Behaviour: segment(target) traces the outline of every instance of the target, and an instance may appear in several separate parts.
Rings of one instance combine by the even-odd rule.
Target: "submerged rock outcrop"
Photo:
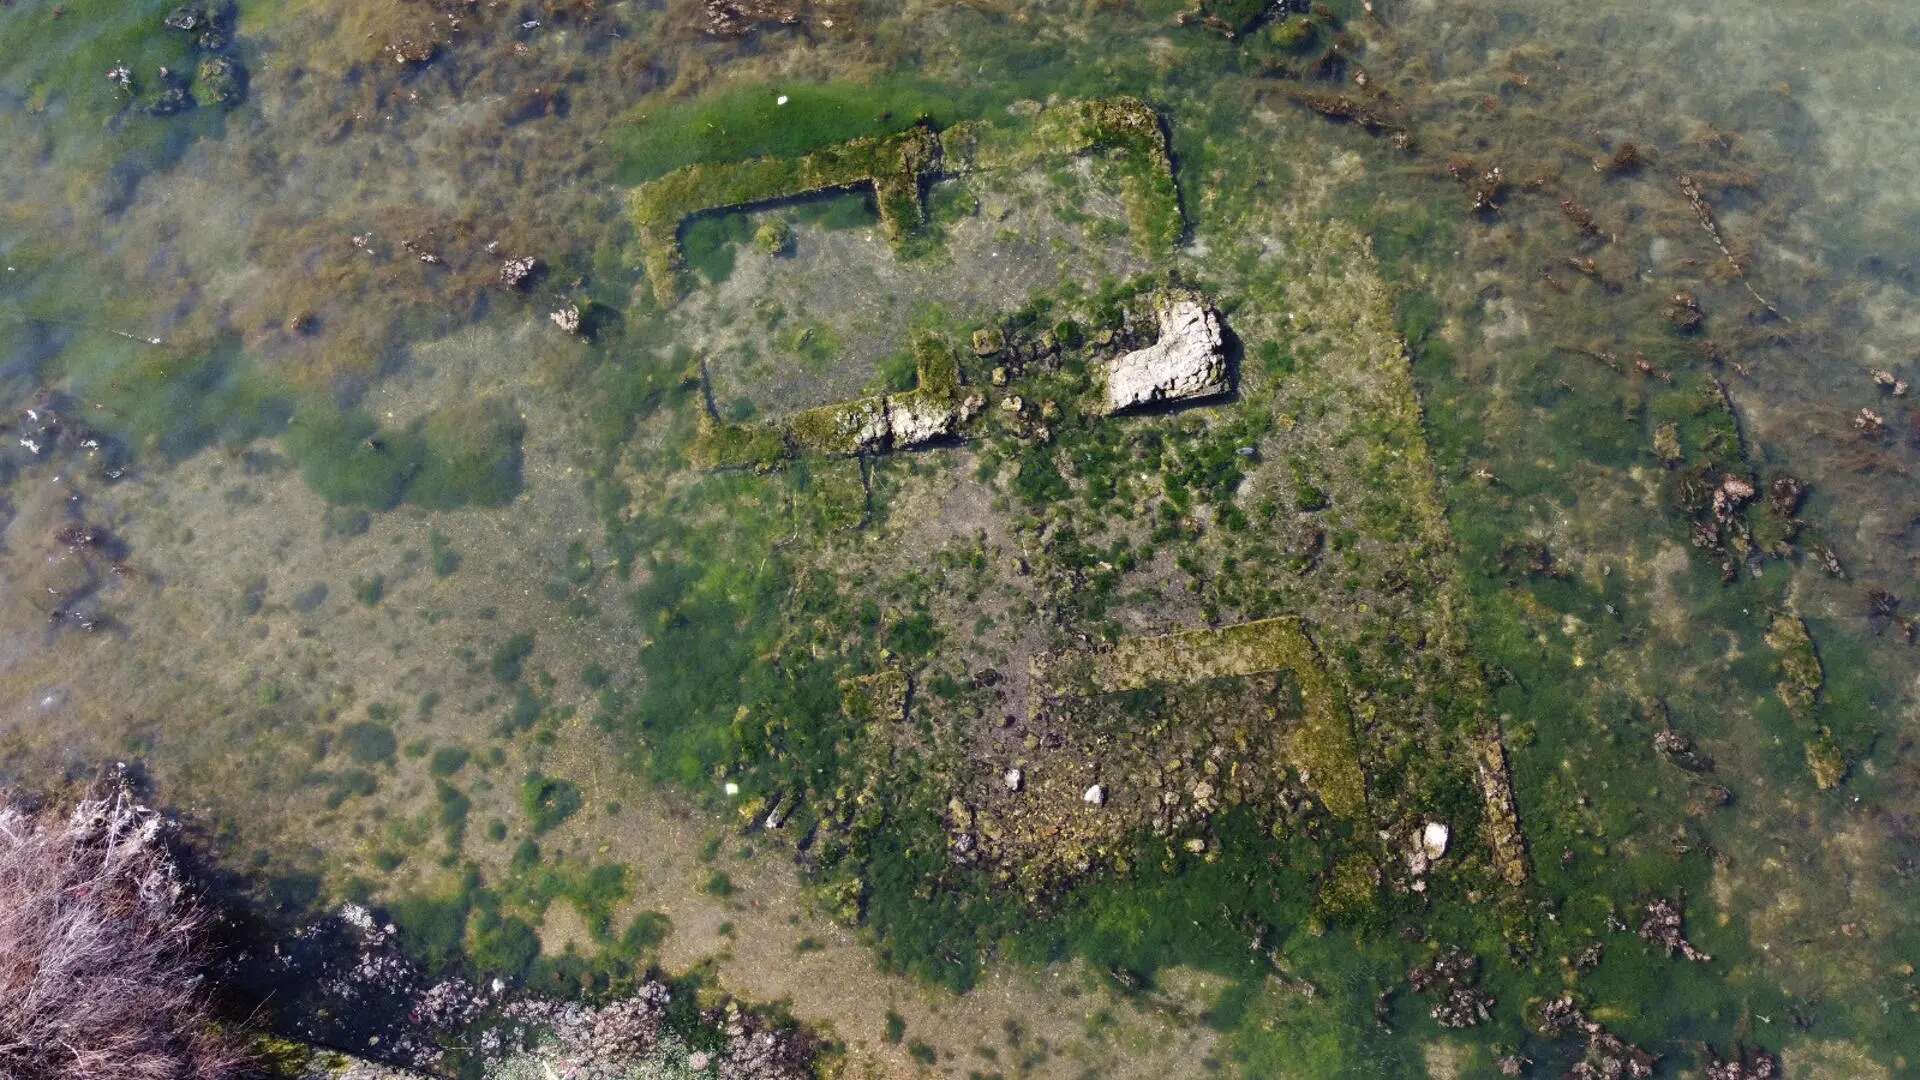
[[[1155,306],[1161,336],[1154,345],[1115,357],[1108,370],[1106,412],[1113,413],[1145,405],[1198,399],[1223,394],[1231,389],[1224,330],[1217,312],[1206,300],[1192,293],[1173,293],[1162,297]]]

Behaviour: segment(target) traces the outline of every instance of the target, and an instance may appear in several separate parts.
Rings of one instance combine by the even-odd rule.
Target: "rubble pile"
[[[1655,898],[1647,904],[1638,934],[1642,939],[1662,947],[1669,957],[1677,953],[1694,962],[1710,962],[1711,956],[1692,945],[1685,937],[1682,930],[1683,916],[1678,904],[1663,898]]]
[[[1473,1027],[1490,1019],[1495,998],[1477,986],[1479,975],[1478,958],[1457,948],[1448,948],[1428,963],[1408,971],[1407,980],[1414,990],[1437,999],[1429,1013],[1442,1027],[1455,1029]]]
[[[1570,994],[1545,1003],[1540,1010],[1537,1027],[1547,1036],[1558,1038],[1573,1036],[1583,1037],[1588,1041],[1584,1058],[1567,1072],[1568,1080],[1616,1080],[1629,1077],[1636,1080],[1653,1076],[1658,1057],[1623,1040],[1589,1017],[1575,1002]]]

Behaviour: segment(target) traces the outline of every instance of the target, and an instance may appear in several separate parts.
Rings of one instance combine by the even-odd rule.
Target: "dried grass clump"
[[[0,1077],[16,1080],[215,1080],[241,1076],[246,1059],[235,1042],[216,1031],[202,974],[208,913],[186,889],[165,841],[166,821],[136,799],[122,778],[114,777],[65,815],[32,810],[0,791]]]

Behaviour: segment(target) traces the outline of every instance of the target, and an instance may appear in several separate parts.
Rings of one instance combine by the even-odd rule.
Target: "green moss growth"
[[[788,448],[781,431],[769,425],[749,423],[728,423],[716,420],[703,414],[690,454],[691,463],[701,469],[728,469],[743,468],[758,472],[769,472],[788,456]]]
[[[1851,766],[1845,752],[1830,732],[1824,731],[1820,735],[1805,743],[1805,756],[1809,770],[1819,791],[1831,790],[1843,782]]]
[[[768,255],[777,256],[785,254],[791,250],[794,240],[793,228],[786,222],[781,220],[772,220],[762,224],[755,232],[753,239],[756,248]]]
[[[186,351],[115,339],[74,358],[69,374],[77,393],[103,406],[90,419],[137,451],[175,462],[210,446],[238,446],[257,438],[280,434],[294,414],[293,400],[284,388],[262,375],[244,359],[236,342],[198,351]],[[9,10],[0,8],[0,22],[8,18]]]
[[[1777,654],[1781,675],[1776,690],[1781,699],[1796,716],[1805,718],[1812,715],[1817,696],[1824,682],[1824,671],[1812,638],[1804,622],[1798,617],[1785,611],[1775,615],[1766,635],[1766,642]]]
[[[1266,31],[1266,39],[1275,49],[1290,53],[1306,53],[1317,43],[1319,35],[1313,21],[1303,18],[1286,18],[1277,22]]]
[[[476,920],[468,955],[476,971],[487,976],[501,977],[510,981],[523,982],[529,977],[540,954],[540,943],[534,928],[520,919],[495,913],[482,913]]]
[[[621,183],[638,184],[695,164],[732,162],[761,157],[797,158],[836,143],[891,134],[923,120],[942,125],[977,113],[985,105],[959,90],[912,79],[881,79],[873,81],[737,86],[685,102],[639,105],[609,136]]]
[[[891,239],[900,240],[921,223],[920,178],[938,164],[939,143],[927,129],[916,127],[894,135],[856,139],[794,158],[762,158],[725,164],[694,164],[638,186],[629,195],[629,207],[638,235],[644,265],[659,303],[671,304],[680,296],[680,271],[683,261],[679,235],[683,222],[697,214],[743,207],[807,194],[872,185],[883,225]]]
[[[899,669],[889,669],[874,674],[848,679],[841,684],[843,708],[849,717],[862,726],[876,722],[895,723],[905,720],[910,687],[907,675]]]

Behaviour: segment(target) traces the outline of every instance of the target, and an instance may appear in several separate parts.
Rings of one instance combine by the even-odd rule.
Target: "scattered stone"
[[[1652,1076],[1657,1056],[1622,1040],[1585,1014],[1569,994],[1550,1001],[1541,1007],[1538,1023],[1540,1030],[1550,1037],[1562,1038],[1572,1035],[1587,1039],[1586,1056],[1567,1073],[1569,1080],[1616,1080],[1623,1077],[1638,1080]]]
[[[550,320],[564,332],[571,335],[577,335],[581,332],[582,320],[582,312],[577,304],[568,304],[550,313]]]
[[[1731,1059],[1723,1060],[1710,1048],[1705,1051],[1709,1061],[1704,1071],[1705,1080],[1775,1080],[1782,1075],[1778,1059],[1768,1052],[1756,1048],[1736,1047]]]
[[[499,276],[502,284],[510,288],[521,288],[527,284],[540,269],[539,259],[529,256],[507,259],[502,265]]]
[[[1161,336],[1153,346],[1120,355],[1111,362],[1107,378],[1107,412],[1112,413],[1148,404],[1199,399],[1224,393],[1231,389],[1226,359],[1224,331],[1217,312],[1203,298],[1186,292],[1163,295],[1155,308]]]
[[[160,93],[147,107],[149,113],[155,116],[171,116],[190,109],[194,106],[194,98],[182,87],[172,86]]]
[[[1768,502],[1782,517],[1791,518],[1798,513],[1807,492],[1807,485],[1802,481],[1790,475],[1782,474],[1774,478],[1768,486]]]
[[[1003,351],[1007,347],[1004,333],[996,327],[977,330],[973,333],[971,342],[974,353],[981,357],[993,356]]]
[[[1828,575],[1837,579],[1844,579],[1846,575],[1845,568],[1831,547],[1823,544],[1812,545],[1810,553]]]
[[[744,37],[760,24],[795,25],[801,21],[801,10],[804,5],[780,0],[705,0],[705,31],[717,37],[735,38]]]
[[[421,66],[432,60],[437,53],[437,44],[431,41],[419,42],[409,38],[404,38],[397,41],[391,42],[383,50],[402,66]]]
[[[1590,943],[1571,959],[1570,965],[1575,971],[1585,973],[1596,969],[1604,956],[1605,946],[1603,942],[1596,941]]]
[[[1104,787],[1099,784],[1094,784],[1087,789],[1082,797],[1084,802],[1093,806],[1103,806],[1106,800],[1106,793]]]
[[[1008,769],[1003,776],[1003,782],[1008,790],[1016,792],[1022,791],[1023,781],[1023,771],[1017,767]]]
[[[1667,727],[1656,733],[1653,740],[1653,747],[1676,765],[1690,772],[1704,772],[1712,769],[1712,760],[1697,752],[1692,739],[1683,732]]]
[[[204,9],[191,6],[181,6],[170,12],[163,20],[164,26],[169,29],[190,33],[203,29],[210,25],[208,14]]]
[[[886,438],[894,448],[901,449],[913,447],[955,434],[960,425],[975,417],[984,406],[984,399],[977,395],[969,395],[956,404],[916,393],[888,397],[885,404],[885,422]]]
[[[1682,333],[1692,333],[1700,329],[1704,321],[1704,313],[1696,296],[1688,291],[1679,291],[1669,299],[1669,320],[1674,329]]]
[[[1450,838],[1450,829],[1446,824],[1438,822],[1429,822],[1424,826],[1421,839],[1424,852],[1430,860],[1438,860],[1446,854]]]
[[[1479,970],[1477,957],[1454,947],[1443,951],[1429,963],[1415,967],[1406,976],[1414,990],[1438,999],[1429,1012],[1444,1027],[1457,1029],[1476,1026],[1490,1019],[1490,1010],[1496,999],[1477,986]]]
[[[1706,962],[1712,959],[1710,955],[1696,948],[1685,937],[1682,930],[1683,916],[1677,903],[1657,896],[1647,904],[1638,934],[1642,939],[1662,947],[1669,957],[1677,953],[1694,962]]]
[[[1899,379],[1891,372],[1881,369],[1870,369],[1870,374],[1875,384],[1895,397],[1904,397],[1908,391],[1909,387],[1905,381]]]
[[[1864,434],[1869,435],[1876,435],[1884,429],[1885,421],[1883,416],[1870,408],[1862,407],[1852,422],[1853,426]]]
[[[1756,495],[1756,487],[1745,478],[1727,473],[1714,493],[1712,503],[1715,516],[1722,521],[1727,521]]]

